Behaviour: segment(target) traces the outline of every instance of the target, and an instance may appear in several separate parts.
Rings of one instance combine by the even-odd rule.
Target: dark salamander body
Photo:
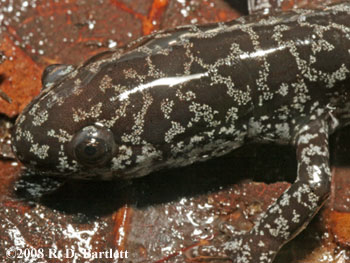
[[[43,74],[43,90],[23,112],[18,119],[14,130],[13,143],[14,152],[23,163],[36,172],[74,177],[94,177],[105,179],[139,177],[159,169],[186,165],[224,154],[242,145],[247,139],[251,139],[295,145],[298,164],[298,174],[295,182],[267,211],[249,234],[239,233],[220,247],[203,247],[220,256],[231,257],[233,261],[242,263],[271,262],[281,246],[296,235],[309,222],[328,196],[331,177],[329,165],[328,136],[336,129],[350,123],[350,3],[343,3],[320,10],[301,10],[265,17],[245,17],[231,22],[200,26],[188,26],[142,38],[121,51],[101,53],[77,68],[64,65],[50,66]]]

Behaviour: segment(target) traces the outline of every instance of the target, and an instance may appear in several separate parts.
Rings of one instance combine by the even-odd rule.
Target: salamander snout
[[[56,128],[50,128],[45,125],[34,125],[36,114],[31,116],[30,111],[26,110],[17,120],[13,132],[13,138],[12,143],[13,151],[19,160],[26,166],[41,173],[45,173],[54,175],[75,172],[79,170],[88,170],[106,167],[118,150],[117,148],[112,131],[98,123],[86,126],[71,134],[64,133],[62,129]]]

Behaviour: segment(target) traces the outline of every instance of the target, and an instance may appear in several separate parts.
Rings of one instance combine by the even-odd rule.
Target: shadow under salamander
[[[245,179],[267,182],[286,181],[292,182],[296,174],[296,164],[295,155],[292,147],[273,145],[263,145],[251,144],[222,157],[182,168],[163,170],[144,177],[126,181],[104,181],[70,180],[66,181],[59,179],[37,176],[24,176],[16,183],[16,193],[18,197],[34,201],[53,209],[67,213],[82,213],[88,216],[100,216],[112,213],[125,204],[129,204],[140,208],[177,200],[183,197],[190,197],[227,187]]]
[[[24,176],[17,182],[16,191],[17,197],[37,202],[50,208],[70,214],[81,213],[89,217],[108,215],[125,204],[140,208],[152,205],[165,203],[178,200],[184,197],[191,197],[228,187],[242,180],[249,179],[254,181],[268,183],[280,181],[293,182],[296,176],[296,165],[295,152],[292,147],[272,144],[250,144],[222,157],[199,163],[183,168],[163,170],[144,177],[126,181],[102,181],[70,180],[66,181],[36,176]],[[339,132],[331,137],[331,163],[339,166],[350,166],[350,127]],[[34,188],[40,189],[35,192]]]

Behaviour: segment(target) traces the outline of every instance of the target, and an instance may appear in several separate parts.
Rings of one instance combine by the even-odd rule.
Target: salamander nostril
[[[16,153],[17,157],[20,161],[23,161],[24,159],[23,155],[20,153]]]

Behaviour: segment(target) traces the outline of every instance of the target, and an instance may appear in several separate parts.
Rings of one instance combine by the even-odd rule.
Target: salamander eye
[[[116,148],[114,140],[113,133],[109,129],[95,125],[85,127],[81,130],[75,134],[71,142],[72,143],[74,158],[80,163],[87,166],[104,166],[107,162],[111,160],[114,155]]]
[[[50,88],[62,81],[75,69],[72,65],[57,64],[53,64],[46,67],[42,75],[42,82],[43,90],[49,89]]]

